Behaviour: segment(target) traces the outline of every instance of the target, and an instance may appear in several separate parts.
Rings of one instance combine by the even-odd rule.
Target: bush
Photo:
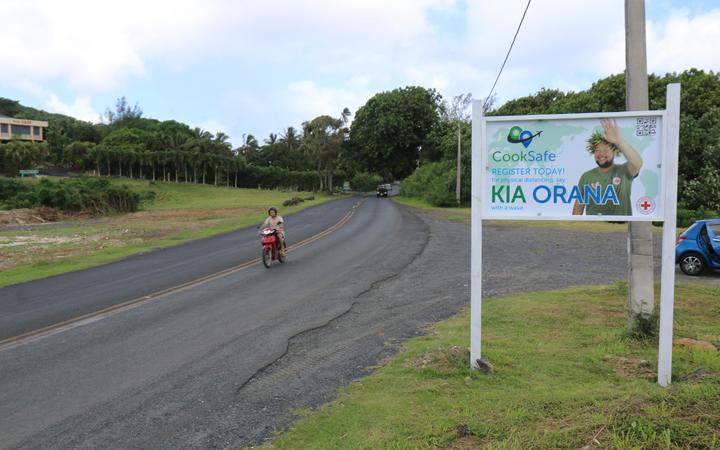
[[[377,186],[383,182],[382,176],[370,174],[366,172],[359,172],[355,174],[350,182],[351,188],[356,191],[365,192],[374,191]]]
[[[0,204],[7,208],[26,208],[43,206],[55,208],[65,211],[74,212],[84,211],[96,214],[124,213],[137,211],[140,203],[140,195],[130,190],[126,185],[114,186],[107,179],[79,178],[55,181],[43,178],[38,184],[30,184],[15,180],[0,179]]]
[[[285,207],[293,206],[298,204],[304,201],[304,199],[296,196],[288,200],[286,200],[281,204]]]
[[[684,228],[688,227],[694,223],[695,221],[703,219],[716,218],[720,217],[720,211],[715,211],[702,209],[698,210],[694,210],[681,208],[682,205],[679,205],[676,216],[677,220],[676,226],[679,227]]]
[[[453,206],[458,205],[455,196],[456,170],[454,162],[450,161],[441,161],[423,165],[401,183],[401,193],[408,196],[420,198],[425,200],[435,206]]]
[[[681,191],[684,201],[690,208],[697,209],[707,208],[711,210],[716,210],[720,209],[720,174],[717,169],[709,167],[704,167],[700,172],[697,178],[681,183]]]

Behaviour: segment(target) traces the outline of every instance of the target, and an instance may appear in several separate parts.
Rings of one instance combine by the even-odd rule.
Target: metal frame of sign
[[[560,220],[583,221],[663,221],[661,285],[659,350],[658,363],[658,383],[664,387],[671,383],[673,307],[674,299],[675,254],[677,194],[680,94],[680,84],[668,84],[667,89],[666,111],[634,111],[615,113],[572,114],[554,115],[485,117],[482,112],[482,101],[473,101],[472,124],[472,171],[471,220],[471,346],[470,365],[477,368],[477,362],[481,357],[482,252],[482,221],[487,219],[498,220]],[[483,209],[485,178],[488,172],[486,131],[488,122],[564,119],[599,119],[617,117],[662,117],[662,179],[660,196],[663,202],[661,216],[576,216],[506,215],[494,214],[486,216]]]

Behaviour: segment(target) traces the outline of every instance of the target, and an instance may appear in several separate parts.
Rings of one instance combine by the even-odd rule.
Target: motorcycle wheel
[[[278,257],[277,258],[280,263],[284,263],[286,259],[286,256],[283,255],[280,249],[277,249],[278,255]]]
[[[263,263],[266,268],[270,268],[273,259],[272,250],[270,247],[266,247],[263,249],[262,256],[262,261]]]

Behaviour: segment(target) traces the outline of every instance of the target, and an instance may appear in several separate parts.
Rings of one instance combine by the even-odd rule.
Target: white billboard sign
[[[666,111],[525,116],[485,117],[480,101],[473,102],[472,142],[471,311],[470,335],[471,339],[470,363],[474,367],[481,365],[482,248],[482,219],[642,221],[663,221],[663,231],[658,366],[658,384],[668,386],[671,380],[675,259],[674,261],[679,133],[680,84],[671,84],[667,86]]]
[[[486,172],[483,182],[483,217],[497,219],[623,220],[663,220],[663,175],[662,166],[663,112],[654,111],[639,113],[614,113],[586,115],[558,115],[485,118],[485,144],[482,158]]]

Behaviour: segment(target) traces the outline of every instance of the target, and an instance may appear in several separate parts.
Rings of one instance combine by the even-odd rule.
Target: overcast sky
[[[376,93],[413,84],[436,89],[446,98],[469,91],[477,99],[488,95],[528,0],[269,0],[263,1],[197,0],[0,0],[0,96],[19,100],[22,104],[97,122],[101,113],[121,96],[138,103],[148,117],[177,120],[214,132],[225,131],[237,147],[244,133],[253,133],[259,140],[322,114],[338,115],[346,105],[353,113]],[[496,90],[498,103],[537,92],[542,87],[566,90],[585,90],[596,80],[624,70],[624,0],[533,0]],[[720,72],[720,0],[646,0],[649,71],[660,74],[692,67]]]

